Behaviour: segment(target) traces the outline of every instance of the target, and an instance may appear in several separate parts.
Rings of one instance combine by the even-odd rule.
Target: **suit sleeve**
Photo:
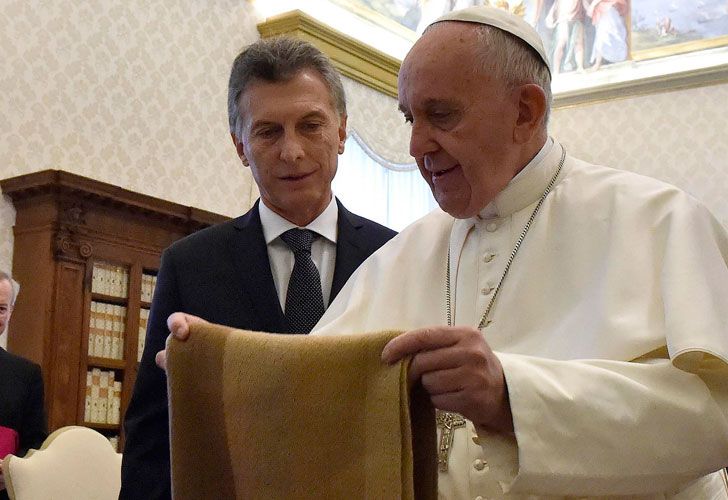
[[[166,374],[155,364],[155,356],[157,352],[164,349],[168,331],[166,322],[169,315],[174,312],[184,310],[179,296],[173,254],[169,249],[163,254],[152,304],[144,351],[142,357],[131,400],[124,419],[125,443],[122,466],[122,484],[120,499],[165,499],[171,497],[168,413],[166,381]]]
[[[42,376],[40,366],[33,364],[30,376],[26,402],[23,415],[21,420],[19,456],[24,456],[30,448],[39,449],[43,443],[48,434],[47,429],[47,421],[44,406],[44,389]]]

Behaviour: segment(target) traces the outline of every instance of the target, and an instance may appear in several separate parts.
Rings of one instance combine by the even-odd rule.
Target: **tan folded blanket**
[[[172,486],[174,498],[303,499],[435,499],[437,482],[434,410],[422,390],[408,391],[405,362],[389,367],[379,360],[383,347],[398,331],[346,336],[287,335],[250,332],[210,324],[192,325],[190,339],[184,342],[171,339],[168,343],[167,373],[170,409]]]

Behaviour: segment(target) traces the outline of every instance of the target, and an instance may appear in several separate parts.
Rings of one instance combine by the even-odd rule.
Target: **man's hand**
[[[180,340],[186,340],[189,336],[189,327],[191,324],[202,323],[206,323],[206,321],[199,317],[179,312],[175,312],[168,317],[167,325],[171,335]],[[162,350],[157,353],[155,357],[156,364],[161,368],[166,371],[166,350]]]
[[[498,432],[513,432],[513,424],[505,378],[501,363],[485,341],[481,332],[474,328],[442,326],[425,328],[409,331],[391,340],[382,351],[382,360],[390,365],[412,355],[409,371],[409,382],[413,383],[419,380],[428,393],[434,406],[439,409],[459,413],[476,424]]]

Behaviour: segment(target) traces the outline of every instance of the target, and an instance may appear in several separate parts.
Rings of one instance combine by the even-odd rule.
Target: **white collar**
[[[475,219],[487,218],[481,214],[488,214],[488,218],[501,217],[507,217],[538,201],[544,190],[558,168],[563,148],[557,141],[550,138],[530,163],[516,176],[508,184],[494,199]],[[566,168],[560,172],[558,181],[564,177]]]
[[[269,208],[261,198],[259,205],[259,211],[263,233],[266,243],[269,244],[287,230],[299,227],[278,214]],[[309,224],[304,227],[313,231],[335,244],[337,240],[338,207],[334,197],[332,196],[331,201],[323,212]]]

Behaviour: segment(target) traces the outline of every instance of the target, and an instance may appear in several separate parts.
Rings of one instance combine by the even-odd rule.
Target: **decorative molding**
[[[280,35],[290,35],[309,41],[330,57],[336,67],[343,75],[393,97],[397,98],[397,76],[401,63],[400,61],[324,24],[312,17],[298,10],[294,10],[286,13],[271,17],[256,26],[262,38],[267,38]]]
[[[78,226],[85,224],[84,217],[88,208],[85,204],[92,204],[126,212],[133,214],[142,214],[150,218],[169,222],[191,232],[230,219],[228,217],[192,207],[185,206],[138,193],[116,186],[61,170],[45,170],[6,179],[0,181],[0,188],[15,204],[32,201],[44,195],[56,196],[60,199],[84,199],[84,205],[77,203],[63,205],[63,222]]]
[[[70,201],[61,201],[59,204],[59,226],[55,236],[55,247],[54,247],[56,258],[68,261],[82,263],[93,255],[93,247],[92,243],[80,237],[85,233],[84,228],[86,224],[86,208],[80,203]]]
[[[57,259],[78,263],[84,263],[88,258],[92,256],[94,251],[93,246],[90,242],[81,240],[77,236],[77,235],[66,228],[61,228],[58,232],[55,238],[55,242],[54,253]]]
[[[705,50],[728,45],[728,35],[724,35],[713,38],[692,41],[640,50],[632,52],[632,59],[637,60],[643,60],[670,56],[687,52]]]
[[[71,226],[72,228],[76,228],[78,226],[86,224],[85,217],[86,211],[84,206],[78,203],[71,202],[61,207],[62,210],[60,220],[62,224]]]
[[[728,63],[696,70],[678,72],[665,75],[623,82],[608,84],[592,88],[586,88],[572,91],[560,92],[554,96],[553,108],[558,109],[571,107],[583,104],[591,104],[636,96],[659,93],[724,83],[728,82]]]
[[[95,253],[95,246],[104,244],[119,245],[152,255],[158,255],[163,249],[163,245],[148,232],[130,231],[118,232],[99,220],[112,213],[122,220],[151,223],[148,227],[151,232],[153,227],[165,227],[181,235],[187,234],[230,219],[228,217],[140,194],[115,186],[64,171],[46,170],[7,179],[0,181],[3,194],[9,196],[16,208],[23,206],[26,213],[35,212],[30,221],[15,225],[16,235],[48,230],[52,233],[54,257],[65,261],[82,264]],[[42,202],[54,207],[52,211],[39,209],[34,211]]]

